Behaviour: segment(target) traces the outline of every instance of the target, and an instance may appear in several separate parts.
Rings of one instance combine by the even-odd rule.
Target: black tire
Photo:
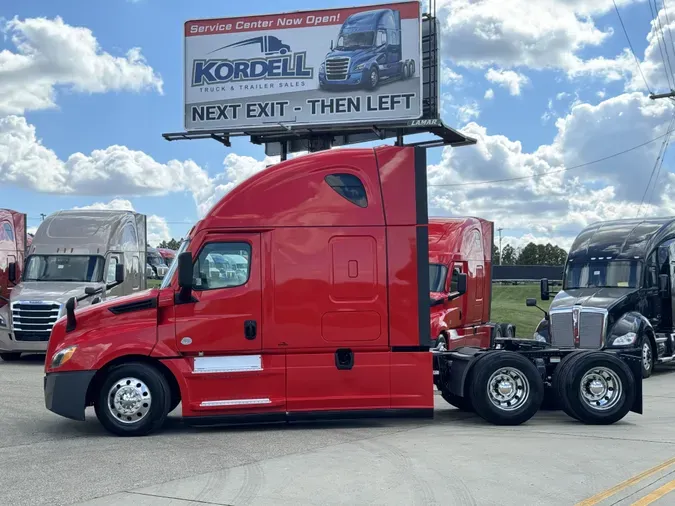
[[[10,362],[18,361],[21,357],[21,353],[19,352],[2,352],[4,353],[0,353],[0,357],[3,361]]]
[[[410,60],[408,68],[409,68],[408,78],[414,77],[415,73],[415,60]]]
[[[448,349],[448,346],[447,339],[443,333],[440,333],[434,344],[434,348],[438,348],[439,347],[441,343],[443,343],[446,350]]]
[[[471,404],[470,398],[467,396],[461,397],[450,392],[444,389],[441,389],[441,395],[444,400],[449,404],[457,408],[462,411],[473,412],[473,408]]]
[[[599,425],[609,425],[621,420],[630,410],[635,397],[635,381],[629,367],[614,355],[606,352],[595,351],[586,353],[577,354],[569,360],[567,366],[558,378],[558,387],[562,392],[560,399],[565,412],[573,413],[573,417],[586,424]],[[614,384],[612,388],[606,389],[607,395],[597,400],[587,400],[586,395],[582,395],[582,379],[589,387],[583,387],[589,396],[593,393],[589,390],[593,377],[597,378],[601,386]],[[610,407],[599,408],[599,402],[610,402]],[[586,376],[592,374],[596,376]]]
[[[567,404],[563,400],[565,396],[565,384],[564,379],[570,366],[579,355],[589,353],[588,351],[580,350],[576,350],[563,358],[555,370],[552,379],[552,388],[550,394],[555,397],[555,400],[549,402],[553,402],[569,416],[578,420],[579,420],[579,415]]]
[[[655,362],[655,353],[650,341],[647,335],[643,335],[640,344],[642,364],[642,376],[644,379],[649,378],[652,374],[654,368]],[[649,361],[649,365],[647,367],[647,360]],[[648,352],[645,347],[648,346]]]
[[[103,380],[94,404],[96,415],[103,426],[110,432],[119,436],[145,436],[161,428],[168,414],[172,401],[170,386],[164,376],[156,369],[149,365],[141,363],[127,363],[114,367],[109,370]],[[140,384],[145,386],[151,400],[143,417],[136,422],[128,414],[118,412],[116,417],[112,412],[113,406],[109,406],[113,398],[108,394],[118,382],[123,386],[129,386],[133,390],[140,392],[142,388],[133,388]],[[122,384],[121,379],[132,378],[139,381],[138,385],[133,385],[128,381]],[[127,417],[127,423],[119,421]],[[147,397],[138,397],[142,400]],[[139,406],[140,410],[145,409]]]
[[[544,389],[543,381],[535,365],[526,358],[514,352],[500,351],[490,353],[477,362],[473,371],[471,383],[469,389],[469,398],[476,413],[484,419],[496,425],[519,425],[530,419],[539,409],[543,401]],[[515,397],[516,407],[496,405],[498,393],[488,394],[491,383],[495,380],[494,376],[500,372],[506,378],[512,379],[511,385],[515,385],[515,390],[520,391],[521,397]]]
[[[380,77],[379,76],[379,72],[378,67],[374,66],[368,71],[368,76],[367,89],[371,90],[375,90],[378,86]]]
[[[502,325],[498,323],[494,325],[496,326],[495,327],[494,336],[495,338],[499,338],[504,337]]]
[[[515,336],[515,329],[513,325],[508,323],[499,324],[501,327],[503,337],[514,338]]]

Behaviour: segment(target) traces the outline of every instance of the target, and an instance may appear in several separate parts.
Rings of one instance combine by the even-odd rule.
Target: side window
[[[115,281],[116,266],[118,265],[118,258],[115,256],[110,256],[106,277],[106,284],[114,283]]]
[[[13,230],[10,224],[6,222],[5,221],[2,225],[2,233],[0,233],[0,238],[4,240],[8,240],[12,242],[14,242],[15,238],[14,235]]]
[[[325,177],[325,181],[340,195],[359,207],[366,208],[368,204],[366,192],[364,185],[358,177],[351,174],[331,174]]]
[[[244,285],[248,281],[250,274],[250,264],[251,252],[249,243],[222,242],[215,242],[204,245],[194,265],[193,276],[193,289],[198,290],[210,290]]]
[[[461,273],[461,267],[456,265],[453,269],[452,274],[450,286],[450,292],[454,292],[457,291],[459,274]]]
[[[646,277],[645,282],[645,287],[649,288],[658,287],[658,272],[657,261],[656,257],[657,253],[655,250],[649,257],[647,261]]]

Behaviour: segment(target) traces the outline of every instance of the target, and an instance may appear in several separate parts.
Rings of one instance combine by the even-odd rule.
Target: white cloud
[[[464,123],[476,118],[480,117],[480,109],[476,101],[468,103],[458,107],[457,112],[457,116],[460,122]]]
[[[494,90],[491,88],[490,88],[485,92],[484,97],[485,100],[492,100],[494,97]]]
[[[148,245],[155,247],[163,241],[169,241],[172,237],[170,229],[166,219],[157,215],[147,215],[147,237]],[[89,205],[72,208],[75,210],[84,210],[88,209],[103,210],[121,210],[136,211],[130,201],[125,199],[117,198],[107,202],[96,202]]]
[[[207,173],[191,160],[183,161],[172,160],[166,163],[160,163],[144,152],[132,150],[124,146],[113,145],[105,149],[97,150],[88,155],[77,153],[70,155],[66,161],[60,160],[52,150],[44,146],[36,135],[35,127],[27,123],[24,117],[8,116],[0,119],[0,183],[8,183],[46,193],[99,195],[122,194],[131,196],[146,195],[164,195],[170,192],[189,190],[196,194],[211,183]]]
[[[554,68],[566,71],[576,71],[585,65],[602,66],[601,60],[589,65],[579,56],[585,48],[599,47],[614,34],[611,28],[598,29],[592,17],[608,13],[613,7],[612,0],[539,0],[535,2],[528,0],[439,0],[439,17],[441,22],[443,51],[454,63],[468,67],[484,68],[491,65],[496,65],[504,68],[526,66],[532,69]],[[618,0],[619,6],[631,4],[633,0]]]
[[[561,238],[571,239],[585,226],[594,221],[637,216],[648,177],[660,147],[660,140],[606,161],[566,172],[561,170],[604,157],[663,135],[675,107],[667,101],[655,102],[638,93],[630,93],[609,99],[596,105],[582,103],[573,106],[569,113],[555,121],[558,132],[551,144],[543,145],[531,152],[524,151],[521,143],[502,135],[490,135],[486,128],[471,122],[463,129],[464,133],[479,140],[476,146],[444,150],[439,164],[429,166],[429,200],[431,214],[475,215],[491,219],[514,235],[529,233],[541,240],[563,245]],[[642,215],[675,214],[675,174],[666,173],[660,177],[653,198],[643,209]],[[513,178],[524,178],[505,182],[485,182]],[[550,171],[559,171],[535,177],[531,176]]]
[[[521,88],[530,82],[528,77],[515,71],[496,69],[490,68],[485,75],[485,79],[509,90],[509,93],[513,96],[521,95]]]
[[[569,93],[565,92],[561,92],[555,95],[557,100],[562,100],[570,96]]]
[[[441,82],[444,84],[454,84],[462,82],[463,76],[459,74],[449,67],[448,67],[443,64],[441,66]]]
[[[152,89],[162,93],[163,80],[145,61],[138,47],[129,49],[124,56],[114,56],[102,50],[92,32],[87,28],[69,26],[58,15],[55,19],[33,18],[22,20],[16,17],[4,23],[0,20],[0,29],[15,47],[15,52],[8,49],[0,51],[0,114],[22,114],[26,111],[56,107],[55,98],[58,87],[70,88],[77,92],[96,93],[124,90],[137,91]]]

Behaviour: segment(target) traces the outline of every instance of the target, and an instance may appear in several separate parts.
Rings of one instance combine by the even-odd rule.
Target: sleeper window
[[[366,192],[364,185],[358,177],[351,174],[332,174],[325,177],[325,181],[340,195],[354,204],[360,207],[365,208],[368,204]]]
[[[193,276],[193,289],[198,290],[208,290],[240,286],[245,284],[249,280],[250,270],[251,249],[249,243],[215,242],[204,245],[194,265]]]
[[[117,257],[112,256],[109,260],[108,269],[106,279],[106,284],[110,284],[115,282],[116,274],[116,267],[118,263]]]

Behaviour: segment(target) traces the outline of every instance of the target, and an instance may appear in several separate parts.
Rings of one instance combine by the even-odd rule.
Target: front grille
[[[567,312],[551,313],[550,315],[551,333],[551,344],[556,347],[567,348],[574,347],[573,322],[572,311]]]
[[[580,348],[589,349],[596,349],[601,348],[604,329],[604,314],[599,312],[589,312],[583,311],[580,313],[579,334]]]
[[[13,303],[11,307],[12,311],[12,325],[16,341],[48,341],[53,326],[59,317],[60,304],[55,302],[48,302],[30,303],[18,301]]]
[[[329,80],[346,80],[348,74],[350,61],[350,57],[336,57],[327,59],[325,63],[326,79]]]
[[[579,344],[577,348],[586,349],[598,349],[602,347],[604,338],[606,312],[593,308],[579,308],[578,325]],[[572,308],[558,309],[550,313],[551,344],[556,347],[565,348],[574,348],[574,321]]]

